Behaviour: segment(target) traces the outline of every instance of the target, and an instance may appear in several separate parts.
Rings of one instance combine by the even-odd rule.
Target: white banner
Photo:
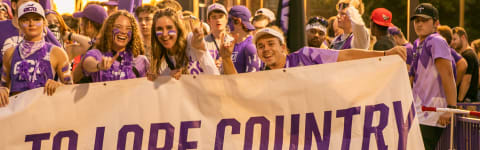
[[[112,82],[63,86],[58,89],[54,96],[43,95],[43,88],[32,90],[10,98],[12,103],[4,108],[0,108],[0,150],[77,150],[132,150],[181,149],[222,150],[259,149],[263,150],[296,149],[385,149],[420,150],[424,149],[418,123],[412,105],[412,96],[405,64],[398,56],[391,56],[330,64],[276,70],[236,75],[214,76],[183,76],[180,81],[167,77],[161,78],[154,82],[147,81],[146,78]]]

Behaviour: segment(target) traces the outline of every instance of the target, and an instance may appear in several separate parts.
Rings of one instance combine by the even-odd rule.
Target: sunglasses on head
[[[312,24],[319,23],[324,26],[327,26],[328,25],[328,21],[325,19],[321,17],[317,17],[319,16],[315,17],[314,17],[310,19],[309,20],[307,24]]]

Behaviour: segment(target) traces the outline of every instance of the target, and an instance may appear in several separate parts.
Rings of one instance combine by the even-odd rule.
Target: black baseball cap
[[[412,20],[416,18],[416,17],[431,18],[434,20],[438,20],[439,18],[439,13],[436,7],[429,3],[422,3],[418,5],[415,10],[415,14],[409,19]]]

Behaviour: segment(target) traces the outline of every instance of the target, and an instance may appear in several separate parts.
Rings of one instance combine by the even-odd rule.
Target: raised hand
[[[199,50],[203,50],[206,51],[205,46],[204,40],[204,36],[203,27],[201,23],[200,23],[197,25],[194,24],[192,20],[190,21],[191,25],[191,31],[193,32],[193,36],[191,40],[192,44],[192,48],[193,47]]]
[[[117,52],[117,54],[115,56],[111,57],[102,57],[102,59],[97,65],[99,66],[97,66],[99,70],[109,70],[115,61],[119,56],[119,53],[121,52]]]
[[[234,34],[233,37],[234,37],[234,41],[226,41],[225,39],[227,35],[225,34],[227,33],[221,33],[220,36],[221,41],[220,42],[220,48],[219,53],[223,60],[224,59],[231,59],[232,54],[234,49],[234,46],[237,41],[239,36],[238,34]]]

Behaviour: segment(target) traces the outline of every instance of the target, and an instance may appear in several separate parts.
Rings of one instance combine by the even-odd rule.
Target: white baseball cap
[[[285,44],[285,39],[283,35],[279,32],[271,28],[266,28],[262,29],[256,32],[256,33],[253,38],[253,43],[256,45],[258,38],[259,38],[265,35],[269,34],[280,39],[281,44]]]
[[[263,15],[267,16],[270,20],[270,22],[272,22],[276,20],[275,14],[269,9],[267,8],[261,8],[259,9],[255,12],[255,16],[259,15]]]
[[[45,13],[43,8],[39,3],[31,1],[30,1],[21,5],[18,10],[18,18],[20,18],[24,15],[30,13],[34,13],[38,14],[44,18],[45,18]]]
[[[228,14],[228,12],[224,6],[224,5],[218,3],[214,3],[214,4],[209,5],[207,11],[207,16],[209,15],[211,11],[215,10],[219,10],[226,14],[227,16]]]

